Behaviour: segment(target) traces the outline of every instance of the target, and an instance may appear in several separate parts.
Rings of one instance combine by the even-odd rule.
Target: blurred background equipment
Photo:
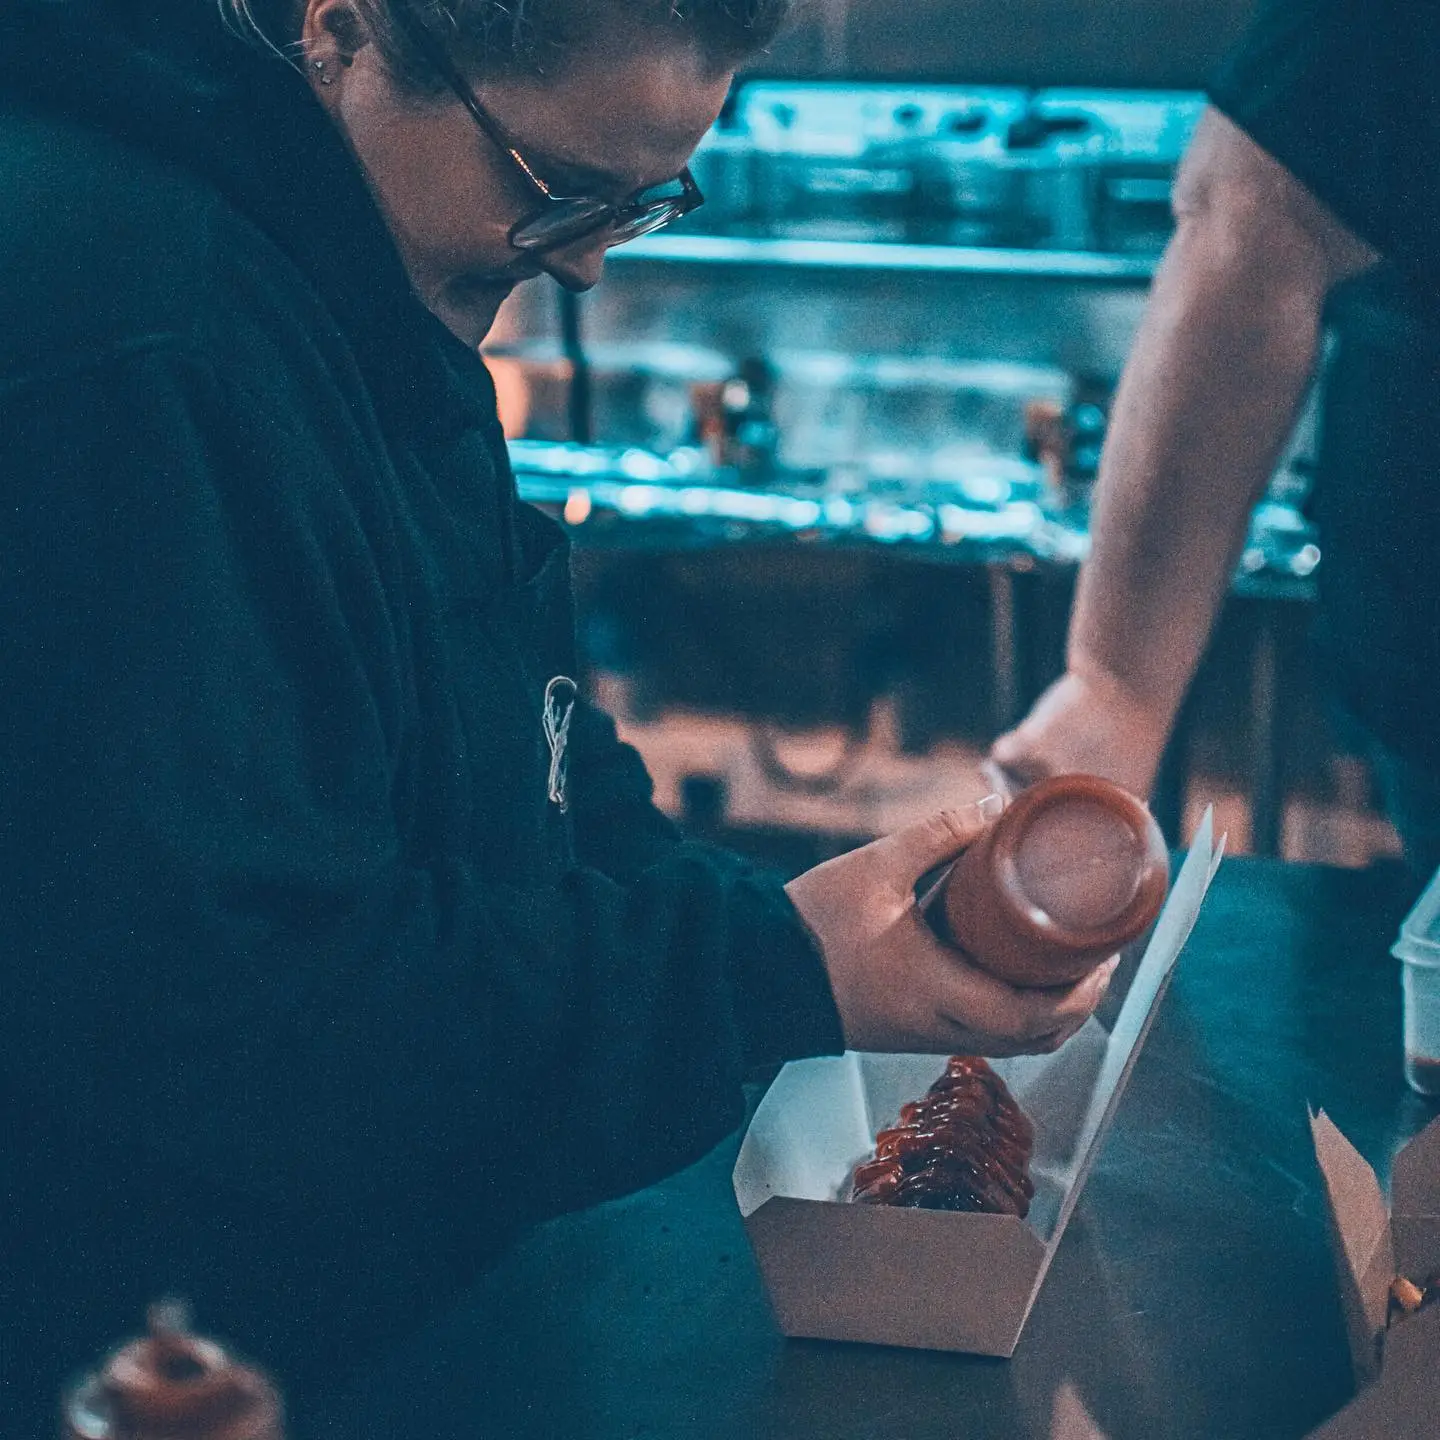
[[[763,73],[812,77],[949,81],[960,76],[974,83],[1150,88],[1197,88],[1203,85],[1254,10],[1254,0],[962,0],[815,0],[799,8],[796,22],[757,68]]]
[[[691,821],[741,844],[761,833],[801,860],[978,792],[977,760],[1061,668],[1065,624],[1110,402],[1169,232],[1172,177],[1205,104],[1199,85],[1249,7],[1031,1],[1022,7],[909,5],[822,5],[767,59],[766,71],[739,84],[693,165],[708,203],[680,226],[613,251],[603,284],[581,299],[542,284],[517,292],[489,340],[522,493],[565,519],[576,541],[583,645],[596,682],[655,771],[662,803],[683,816],[688,795],[707,797]],[[1395,844],[1371,802],[1369,776],[1331,734],[1305,663],[1304,639],[1321,548],[1307,515],[1313,406],[1255,514],[1230,603],[1164,766],[1154,805],[1172,842],[1211,800],[1241,848],[1357,864]]]

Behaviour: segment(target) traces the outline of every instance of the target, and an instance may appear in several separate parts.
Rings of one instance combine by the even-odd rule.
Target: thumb
[[[890,834],[877,844],[884,850],[894,879],[903,886],[910,886],[929,870],[955,857],[979,835],[1004,810],[1004,801],[998,794],[992,794],[977,802],[955,809],[941,811]]]

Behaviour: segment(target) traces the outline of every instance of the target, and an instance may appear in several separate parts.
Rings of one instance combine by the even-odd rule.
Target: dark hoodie
[[[582,697],[569,723],[568,811],[553,802],[546,681],[575,674],[564,537],[516,498],[484,366],[416,302],[361,175],[301,76],[229,35],[208,0],[6,0],[0,21],[0,651],[0,974],[0,1436],[51,1409],[63,1375],[137,1327],[146,1302],[167,1291],[191,1296],[201,1323],[272,1366],[296,1392],[454,1296],[518,1229],[540,1218],[642,1186],[698,1157],[735,1126],[747,1064],[839,1048],[839,1026],[819,957],[778,883],[727,854],[685,842],[653,805],[642,764]]]

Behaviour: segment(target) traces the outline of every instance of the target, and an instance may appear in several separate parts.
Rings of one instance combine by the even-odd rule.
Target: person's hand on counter
[[[1150,796],[1169,730],[1169,718],[1146,707],[1119,682],[1099,673],[1071,668],[1043,693],[1017,727],[995,739],[984,771],[990,783],[1009,794],[1051,775],[1084,772],[1112,780],[1142,799]]]
[[[786,885],[787,893],[821,947],[848,1045],[855,1049],[888,1052],[963,1053],[997,1057],[1055,1051],[1078,1030],[1103,997],[1115,965],[1109,962],[1070,988],[1043,990],[1015,988],[970,965],[961,953],[940,940],[927,922],[915,892],[922,875],[955,858],[997,812],[994,799],[956,811],[942,812],[811,869]]]

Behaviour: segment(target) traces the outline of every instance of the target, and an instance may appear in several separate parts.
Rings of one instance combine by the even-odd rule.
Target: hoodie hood
[[[347,336],[383,416],[405,421],[422,417],[451,431],[482,419],[470,387],[457,384],[456,358],[464,369],[481,369],[470,352],[417,299],[380,211],[349,148],[295,67],[233,34],[213,0],[8,0],[0,9],[0,105],[42,111],[83,125],[201,178],[276,244],[308,279]]]

